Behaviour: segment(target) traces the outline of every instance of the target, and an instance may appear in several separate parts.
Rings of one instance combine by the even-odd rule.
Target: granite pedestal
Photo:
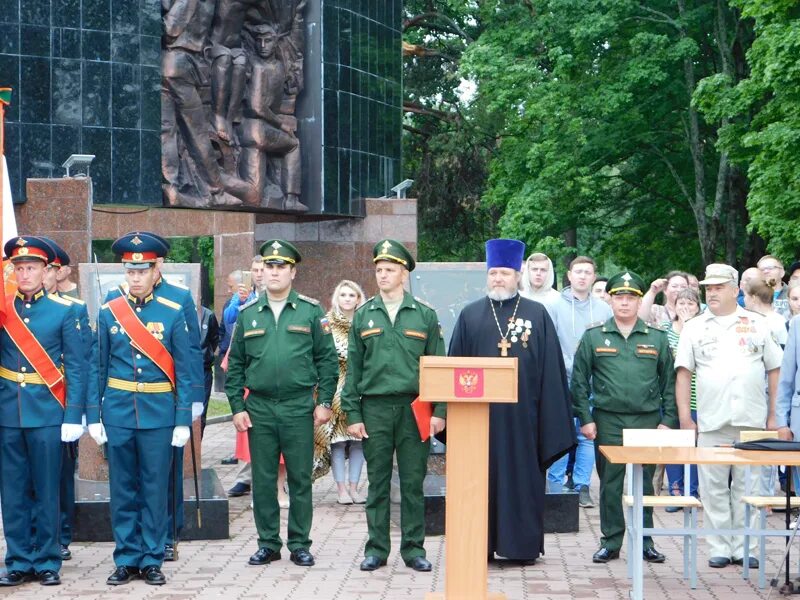
[[[215,470],[211,468],[203,468],[199,479],[201,526],[198,525],[196,497],[193,478],[183,480],[185,522],[180,540],[204,540],[225,539],[229,538],[229,512],[228,497]],[[75,519],[73,533],[73,541],[78,542],[88,541],[97,542],[113,541],[111,523],[108,481],[92,481],[76,478],[75,493]]]

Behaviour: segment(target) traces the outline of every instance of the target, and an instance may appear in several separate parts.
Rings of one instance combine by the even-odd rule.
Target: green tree
[[[696,103],[710,119],[728,120],[720,134],[720,149],[731,154],[732,160],[747,170],[750,188],[747,203],[751,220],[751,228],[769,240],[769,250],[790,260],[800,255],[800,110],[800,4],[795,0],[732,0],[745,17],[754,19],[756,36],[746,56],[750,72],[748,77],[737,82],[725,72],[703,80],[695,95]]]
[[[727,151],[716,146],[720,129],[730,124],[730,119],[705,117],[691,100],[700,79],[722,72],[736,82],[745,74],[744,50],[750,46],[751,27],[723,0],[498,0],[482,3],[476,17],[482,25],[481,35],[464,51],[461,74],[477,83],[476,101],[496,120],[499,142],[490,163],[488,185],[484,198],[489,207],[501,211],[500,233],[525,240],[534,248],[549,248],[555,253],[588,252],[653,276],[678,267],[698,272],[703,264],[723,258],[734,263],[757,250],[755,237],[742,244],[747,223],[745,177],[731,162]]]

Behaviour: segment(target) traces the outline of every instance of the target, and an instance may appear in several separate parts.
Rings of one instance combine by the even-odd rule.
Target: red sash
[[[159,340],[155,338],[138,317],[125,296],[119,296],[108,303],[110,309],[116,320],[120,323],[131,340],[131,344],[138,350],[143,353],[159,367],[169,379],[174,389],[175,385],[175,372],[174,361],[170,353]]]
[[[4,327],[9,336],[22,354],[33,367],[48,387],[50,391],[63,409],[66,404],[66,388],[64,375],[24,323],[17,313],[15,305],[15,295],[9,295],[6,300],[8,310]]]

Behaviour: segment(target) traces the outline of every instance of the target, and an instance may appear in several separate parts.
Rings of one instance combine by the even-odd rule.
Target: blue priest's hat
[[[524,243],[518,240],[510,239],[491,239],[486,242],[486,257],[487,269],[496,268],[509,268],[517,271],[521,271],[526,247]]]

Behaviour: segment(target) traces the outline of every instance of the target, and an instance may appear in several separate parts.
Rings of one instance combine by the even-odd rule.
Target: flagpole
[[[3,191],[5,174],[4,173],[5,166],[4,153],[4,130],[5,106],[9,104],[11,99],[11,88],[5,87],[0,87],[0,232],[3,232],[2,213],[5,200]],[[0,270],[0,282],[3,286],[0,290],[0,328],[5,321],[6,309],[5,282],[4,264]],[[3,235],[0,233],[0,239]]]

